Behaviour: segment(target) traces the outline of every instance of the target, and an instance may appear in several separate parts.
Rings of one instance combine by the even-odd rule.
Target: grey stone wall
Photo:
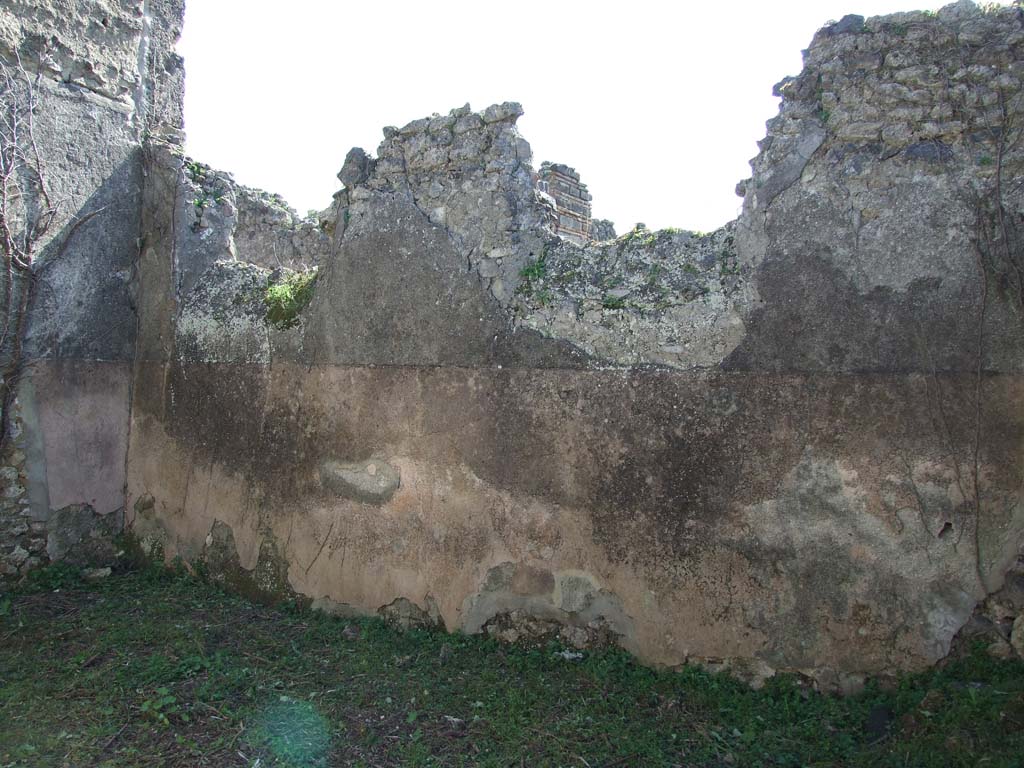
[[[507,102],[474,114],[467,105],[445,115],[415,120],[400,129],[386,128],[376,159],[366,163],[361,173],[346,174],[344,194],[339,198],[342,218],[359,231],[363,221],[374,221],[367,213],[377,193],[406,194],[430,223],[442,227],[460,253],[495,298],[503,305],[511,304],[521,269],[539,254],[550,233],[543,227],[548,211],[533,189],[530,146],[519,134],[514,123],[522,113],[521,105]]]
[[[28,490],[29,483],[28,442],[21,411],[22,403],[16,402],[18,412],[12,415],[11,441],[0,466],[0,480],[3,490],[3,497],[0,501],[0,539],[3,555],[0,559],[0,576],[15,577],[26,573],[40,564],[45,556],[46,538],[46,521],[35,518]]]
[[[528,278],[519,288],[523,325],[550,337],[566,340],[594,357],[618,365],[654,364],[693,369],[717,366],[736,348],[745,333],[739,310],[746,299],[745,276],[740,273],[735,244],[735,223],[708,235],[674,229],[650,232],[641,225],[616,240],[581,247],[569,242],[552,243],[527,272]]]
[[[853,16],[818,32],[805,55],[804,72],[777,85],[783,103],[753,163],[753,178],[741,185],[745,205],[736,234],[744,271],[754,272],[743,320],[750,331],[726,363],[734,368],[788,370],[909,370],[929,372],[977,368],[980,331],[983,369],[1020,372],[1024,360],[1020,341],[1019,234],[1008,258],[987,256],[980,274],[978,245],[988,238],[994,203],[1001,198],[1006,218],[1019,224],[1024,198],[1014,182],[997,187],[997,168],[1006,179],[1019,177],[1024,167],[1020,134],[1024,119],[1021,8],[1009,7],[984,11],[970,2],[958,2],[935,13],[915,12],[864,20]]]
[[[143,141],[151,135],[176,136],[181,125],[182,61],[172,52],[182,24],[182,0],[78,0],[62,2],[16,0],[0,7],[0,59],[11,68],[20,68],[35,90],[34,138],[51,198],[61,206],[55,225],[40,246],[41,271],[27,331],[26,370],[20,381],[18,429],[3,470],[5,530],[0,536],[9,577],[50,558],[63,559],[84,538],[108,539],[121,528],[131,366],[134,357],[136,320],[133,282],[142,233]],[[8,524],[7,514],[20,516]]]
[[[606,219],[591,219],[591,229],[590,233],[592,241],[601,242],[616,238],[614,223]]]
[[[616,246],[556,249],[523,318],[532,327],[620,363],[648,362],[683,367],[723,366],[734,370],[893,371],[1022,370],[1021,320],[1021,220],[1024,198],[1014,180],[1024,173],[1024,108],[1020,8],[983,10],[965,1],[933,13],[906,13],[866,20],[855,15],[819,31],[805,55],[804,72],[775,86],[783,103],[752,163],[753,177],[739,185],[745,208],[740,220],[703,241],[729,244],[692,254],[693,236],[674,232],[619,238]],[[717,261],[722,281],[681,296],[667,276],[684,269],[694,278]],[[1005,208],[1008,238],[993,232],[997,198]],[[636,272],[647,269],[650,280],[643,286]],[[589,290],[579,280],[589,273]]]

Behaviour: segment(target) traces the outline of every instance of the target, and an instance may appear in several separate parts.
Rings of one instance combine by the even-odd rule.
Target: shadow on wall
[[[141,150],[137,150],[121,163],[52,237],[41,254],[25,342],[24,367],[13,412],[18,422],[1,468],[6,482],[0,516],[8,551],[1,566],[8,576],[20,575],[49,560],[101,566],[114,564],[117,548],[113,540],[124,530],[124,458],[127,454],[131,371],[135,342],[136,318],[132,285],[141,229]]]

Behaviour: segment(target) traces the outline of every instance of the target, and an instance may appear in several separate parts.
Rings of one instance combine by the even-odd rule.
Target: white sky
[[[708,231],[738,215],[734,184],[746,177],[765,123],[778,112],[771,85],[801,69],[800,53],[821,25],[849,13],[874,15],[929,6],[930,0],[804,0],[694,2],[633,0],[628,3],[521,0],[499,3],[476,0],[392,0],[385,2],[330,0],[190,0],[179,50],[187,62],[185,113],[188,153],[198,160],[233,173],[239,182],[282,194],[299,213],[326,207],[340,185],[335,176],[352,145],[376,154],[383,128],[470,103],[476,111],[501,101],[520,101],[526,111],[518,126],[534,150],[534,166],[546,159],[575,166],[593,195],[593,215],[613,220],[620,234],[640,220],[652,228],[674,226]]]

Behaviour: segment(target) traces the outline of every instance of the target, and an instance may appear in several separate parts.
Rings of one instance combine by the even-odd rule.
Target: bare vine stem
[[[62,206],[52,199],[43,160],[36,134],[35,118],[39,105],[40,73],[33,79],[24,66],[19,53],[15,50],[13,63],[0,61],[0,256],[3,262],[0,277],[3,281],[0,341],[0,451],[6,448],[10,437],[11,414],[24,364],[24,351],[29,315],[36,295],[43,264],[39,258],[40,248],[46,243]],[[63,245],[54,252],[61,256],[68,238],[87,217],[81,217],[68,232]]]

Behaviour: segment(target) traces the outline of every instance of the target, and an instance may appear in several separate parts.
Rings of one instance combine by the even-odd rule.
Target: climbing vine
[[[0,255],[2,259],[2,294],[0,298],[0,425],[0,450],[6,446],[10,432],[11,412],[24,364],[23,359],[28,315],[38,284],[39,274],[44,265],[39,258],[39,252],[58,216],[60,205],[51,198],[44,165],[35,134],[35,118],[38,108],[38,87],[18,59],[12,63],[0,62]]]

